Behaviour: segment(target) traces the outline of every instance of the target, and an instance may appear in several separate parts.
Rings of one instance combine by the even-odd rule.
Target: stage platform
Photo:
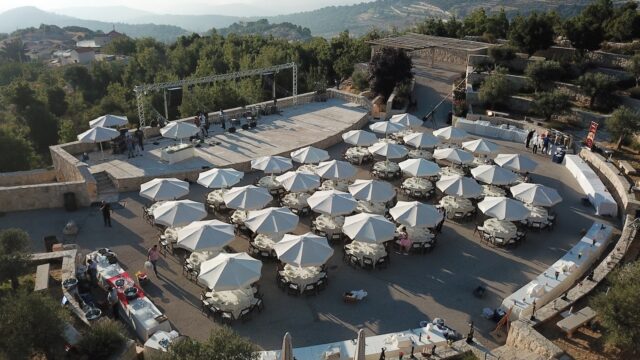
[[[235,133],[222,132],[220,125],[212,125],[206,143],[194,149],[196,157],[171,164],[160,159],[162,148],[180,143],[170,139],[154,138],[145,140],[145,150],[141,156],[129,159],[126,154],[113,155],[105,153],[105,159],[101,161],[101,154],[97,152],[91,153],[89,163],[91,173],[106,172],[119,192],[138,190],[140,184],[156,177],[173,177],[195,181],[198,174],[208,168],[221,167],[231,167],[243,171],[250,171],[250,161],[255,158],[267,155],[278,155],[289,156],[290,151],[311,145],[321,148],[327,148],[341,141],[341,134],[347,131],[363,127],[368,121],[367,110],[353,103],[348,103],[338,99],[331,99],[326,102],[309,103],[283,109],[279,115],[262,116],[256,128],[247,130],[240,129]]]

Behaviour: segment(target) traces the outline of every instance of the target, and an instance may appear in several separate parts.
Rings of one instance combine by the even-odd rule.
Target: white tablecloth
[[[607,215],[616,216],[618,211],[616,202],[600,179],[590,167],[587,163],[582,160],[578,155],[565,155],[565,165],[577,181],[595,208],[597,215]]]
[[[396,133],[390,134],[389,137],[399,142],[403,142],[403,138],[408,135],[415,133],[415,131],[411,129],[404,129],[406,130],[402,130]]]
[[[227,189],[218,189],[211,191],[207,196],[207,203],[213,205],[225,204],[224,203],[223,195],[229,190]]]
[[[491,137],[516,142],[525,143],[527,132],[528,131],[511,126],[505,125],[494,126],[488,121],[470,121],[463,118],[456,118],[454,127],[464,130],[469,133],[486,137]]]
[[[323,181],[319,190],[336,190],[344,192],[348,192],[348,187],[350,183],[348,180],[341,179],[339,180],[327,180]]]
[[[473,205],[470,200],[463,198],[451,196],[446,196],[441,199],[439,204],[446,210],[449,215],[448,216],[452,217],[454,212],[461,212],[466,213],[474,209]]]
[[[170,322],[165,318],[159,321],[155,319],[163,315],[161,312],[146,296],[141,298],[136,299],[129,302],[126,308],[127,315],[129,319],[134,325],[133,327],[140,338],[147,340],[151,335],[160,330],[168,332],[172,330],[171,327]]]
[[[308,207],[307,199],[311,196],[307,193],[288,193],[283,197],[282,202],[283,205],[292,209],[297,209],[299,210]]]
[[[500,220],[493,218],[486,220],[483,225],[484,231],[495,237],[504,238],[505,242],[515,237],[516,235],[517,229],[516,225],[509,221],[504,220]]]
[[[492,185],[482,185],[482,193],[481,197],[502,197],[506,196],[506,191],[499,187]]]
[[[464,176],[465,174],[464,170],[462,168],[456,167],[446,166],[448,167],[441,167],[439,173],[441,177],[449,176],[453,176],[457,175]]]
[[[345,246],[347,254],[351,254],[357,257],[361,264],[363,257],[368,257],[373,259],[374,266],[377,260],[387,255],[387,252],[382,244],[374,244],[354,241]]]
[[[183,227],[169,227],[165,229],[164,233],[166,240],[172,243],[176,243],[178,238],[178,231]]]
[[[422,227],[407,227],[404,229],[407,234],[409,241],[420,243],[429,242],[429,243],[433,242],[434,236],[428,228]]]
[[[424,192],[433,189],[433,185],[431,181],[423,178],[411,177],[404,180],[402,184],[402,188],[408,189],[412,191],[420,191]]]
[[[400,167],[397,163],[390,161],[379,161],[381,162],[376,162],[373,167],[373,171],[374,170],[380,173],[384,173],[388,175],[393,175],[400,171]]]
[[[188,263],[192,265],[194,269],[199,271],[200,264],[205,261],[213,258],[222,252],[219,250],[210,250],[208,251],[198,251],[192,252],[187,260]]]
[[[430,151],[422,149],[412,149],[414,150],[410,150],[408,154],[409,158],[415,159],[422,158],[426,160],[433,160],[433,155]]]
[[[304,164],[297,168],[296,172],[301,172],[314,174],[316,173],[317,165],[309,164]]]
[[[259,234],[254,238],[253,242],[256,247],[261,250],[265,250],[269,251],[274,249],[275,244],[283,238],[283,234],[269,234],[271,235],[263,234]]]
[[[329,235],[338,234],[342,232],[342,227],[344,224],[344,216],[332,217],[322,214],[316,218],[314,222],[318,230],[323,231]]]
[[[527,208],[531,211],[530,215],[527,220],[530,222],[539,222],[543,224],[543,226],[547,224],[548,222],[548,212],[544,207],[538,206],[534,206],[530,204],[525,204],[526,209]]]
[[[206,293],[205,296],[208,300],[208,303],[223,311],[227,311],[233,313],[234,317],[238,318],[243,309],[251,307],[251,302],[254,297],[253,289],[249,288],[225,291],[214,291]]]
[[[358,203],[356,209],[357,212],[374,214],[383,215],[386,213],[386,204],[384,203],[365,201],[367,200],[358,200]]]
[[[383,143],[397,144],[398,142],[395,140],[389,137],[390,138],[383,138],[378,140],[378,142]]]
[[[286,281],[299,285],[301,293],[303,291],[305,286],[309,284],[313,284],[320,280],[321,276],[321,267],[299,267],[293,266],[286,264],[283,271],[281,271],[281,275],[283,276]]]
[[[235,210],[232,214],[230,219],[233,224],[239,225],[243,225],[245,220],[246,220],[248,212],[243,210]]]
[[[147,209],[147,213],[149,216],[153,216],[153,211],[158,207],[164,203],[166,202],[164,201],[158,201],[150,205]]]
[[[348,149],[347,149],[345,153],[345,159],[349,160],[349,161],[354,163],[361,164],[366,158],[370,158],[372,156],[368,150],[366,149],[368,148],[360,147],[352,147]]]
[[[265,188],[269,190],[277,189],[282,187],[282,185],[277,181],[275,177],[270,176],[266,176],[261,178],[258,182],[258,186]]]

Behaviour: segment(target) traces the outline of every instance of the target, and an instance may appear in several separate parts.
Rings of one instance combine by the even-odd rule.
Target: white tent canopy
[[[421,158],[416,159],[410,159],[400,162],[399,165],[403,172],[412,176],[419,177],[429,177],[438,175],[440,170],[439,166],[435,163]]]
[[[308,198],[307,202],[311,209],[316,212],[333,216],[343,215],[352,213],[357,208],[357,201],[353,198],[351,194],[334,190],[328,190],[324,191],[318,191]]]
[[[141,184],[139,194],[148,199],[156,201],[173,200],[186,196],[189,192],[189,183],[175,178],[157,178]]]
[[[291,151],[290,155],[293,160],[299,163],[308,164],[313,164],[329,160],[330,158],[329,153],[325,150],[316,148],[311,146],[308,146],[292,152]]]
[[[250,211],[244,223],[248,228],[257,233],[270,234],[284,233],[287,232],[292,231],[297,227],[299,219],[297,215],[293,214],[287,207],[272,207],[260,210]]]
[[[488,184],[499,185],[508,185],[515,182],[519,179],[516,174],[509,170],[495,165],[481,165],[471,170],[472,176],[477,180]]]
[[[296,235],[286,234],[279,242],[275,244],[274,249],[280,261],[292,265],[300,267],[320,266],[326,263],[333,254],[334,250],[328,243],[327,238],[319,236],[309,232],[302,235]]]
[[[211,249],[219,249],[229,244],[235,237],[234,226],[217,220],[208,220],[204,221],[195,221],[177,231],[177,245],[192,251],[197,251]]]
[[[406,126],[399,124],[387,121],[381,121],[370,125],[369,128],[373,131],[377,133],[386,135],[398,132],[404,130]]]
[[[198,276],[198,281],[213,291],[223,291],[234,290],[248,287],[253,283],[259,280],[261,275],[262,262],[249,256],[247,253],[221,253],[212,259],[202,262],[200,268],[200,272]]]
[[[128,124],[128,118],[125,116],[119,116],[107,114],[90,121],[89,124],[91,128],[98,127],[106,127],[123,126]]]
[[[288,172],[276,177],[276,179],[287,191],[292,192],[304,192],[312,190],[318,188],[320,185],[320,178],[318,175],[310,173],[290,171]]]
[[[396,194],[394,188],[389,182],[378,180],[363,180],[361,179],[356,181],[348,187],[349,191],[355,199],[381,203],[389,201],[394,198]]]
[[[407,127],[418,127],[423,125],[423,120],[420,119],[412,114],[404,113],[405,114],[400,114],[394,115],[390,118],[390,122],[399,124],[403,125]]]
[[[439,144],[439,139],[435,136],[429,133],[419,132],[404,136],[403,140],[405,144],[410,145],[417,148],[433,148]]]
[[[483,190],[482,188],[474,179],[457,175],[452,176],[443,176],[436,184],[437,188],[446,194],[466,198],[475,198],[481,195]]]
[[[397,159],[404,158],[408,153],[407,149],[404,146],[397,144],[385,142],[379,142],[369,147],[368,146],[368,151],[372,154],[385,157],[388,159]]]
[[[510,188],[512,195],[517,199],[529,204],[548,207],[553,206],[561,202],[562,198],[556,190],[550,187],[538,184],[526,183],[521,183]]]
[[[153,214],[155,223],[161,224],[170,227],[177,227],[186,225],[194,221],[201,220],[207,216],[207,213],[203,203],[196,202],[189,200],[177,200],[175,201],[168,201],[160,205],[154,209]]]
[[[352,130],[341,135],[345,143],[357,146],[370,146],[378,140],[375,134],[367,131],[361,130]]]
[[[265,156],[251,160],[251,169],[261,170],[269,174],[278,174],[286,171],[292,168],[293,166],[291,159],[280,156]]]
[[[343,227],[343,233],[351,239],[355,241],[370,243],[381,243],[393,239],[397,227],[383,216],[379,215],[365,213],[361,213],[356,215],[346,217]]]
[[[199,174],[197,183],[208,188],[227,188],[236,185],[243,177],[245,173],[229,168],[216,168],[203,172]]]
[[[474,153],[483,155],[487,155],[496,153],[499,149],[498,145],[490,141],[483,139],[479,139],[475,140],[469,141],[462,143],[462,147]]]
[[[160,130],[161,135],[166,138],[176,139],[180,139],[188,138],[197,134],[201,130],[193,124],[181,121],[173,121],[168,124],[162,128]]]
[[[514,171],[521,172],[528,172],[532,171],[537,167],[537,163],[529,158],[523,155],[519,154],[500,154],[495,157],[494,162],[498,165],[509,169]]]
[[[348,162],[336,160],[332,160],[330,161],[322,162],[317,166],[316,170],[316,174],[323,178],[328,179],[336,180],[341,179],[346,179],[353,178],[356,174],[356,168]]]
[[[453,163],[462,164],[468,164],[473,162],[474,158],[472,154],[464,150],[459,149],[455,148],[446,148],[442,149],[435,149],[433,156],[436,159],[449,161]]]
[[[452,126],[447,127],[443,128],[433,131],[433,135],[437,136],[438,138],[443,139],[449,141],[459,141],[469,136],[468,133],[461,129],[456,128]]]
[[[255,210],[260,209],[267,205],[273,198],[265,188],[259,187],[252,185],[247,186],[231,188],[223,195],[223,199],[227,207],[234,209],[249,210]]]
[[[515,221],[523,220],[529,217],[530,213],[530,210],[526,208],[522,202],[512,199],[504,197],[485,197],[485,199],[478,204],[478,208],[486,215],[496,218],[500,220]]]
[[[442,219],[443,215],[432,205],[416,201],[407,202],[403,201],[399,201],[389,212],[392,217],[399,223],[406,226],[415,227],[435,227]]]

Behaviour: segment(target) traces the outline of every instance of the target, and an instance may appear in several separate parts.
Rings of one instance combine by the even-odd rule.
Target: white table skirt
[[[303,291],[305,286],[309,284],[315,284],[321,277],[321,267],[298,267],[287,264],[281,272],[281,274],[286,281],[299,285],[301,293]]]
[[[516,225],[509,221],[504,220],[500,220],[492,218],[485,221],[483,225],[484,231],[495,237],[504,238],[505,242],[515,237],[517,232],[517,228]]]
[[[590,167],[577,155],[565,155],[565,165],[579,184],[595,208],[597,215],[607,215],[616,216],[618,211],[617,204],[600,179]]]
[[[494,126],[488,121],[470,121],[463,118],[456,118],[454,127],[464,130],[469,133],[486,137],[496,138],[515,142],[524,143],[528,132],[525,130],[517,128],[512,126],[507,128],[507,125]]]
[[[381,258],[387,255],[387,252],[382,244],[374,244],[354,241],[349,244],[345,246],[347,254],[351,254],[355,256],[360,262],[362,265],[363,257],[368,257],[373,259],[374,265]]]
[[[452,196],[446,196],[441,199],[440,204],[447,212],[448,214],[452,214],[456,212],[461,212],[466,213],[474,209],[473,205],[470,200],[463,198],[456,197]]]
[[[323,214],[317,217],[314,222],[317,229],[326,233],[330,235],[342,233],[342,227],[344,224],[344,216],[331,217]]]

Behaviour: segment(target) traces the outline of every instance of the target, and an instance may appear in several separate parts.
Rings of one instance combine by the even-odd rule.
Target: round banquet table
[[[218,255],[224,251],[218,250],[210,250],[208,251],[195,251],[191,253],[189,257],[186,261],[188,264],[192,265],[193,269],[199,271],[200,264],[205,261],[213,258]]]
[[[404,180],[402,184],[402,188],[410,190],[413,192],[417,191],[426,192],[432,190],[433,186],[432,182],[424,178],[411,177]]]
[[[246,220],[248,213],[248,211],[238,209],[233,212],[230,219],[232,223],[241,226],[239,225],[244,225],[244,221]]]
[[[317,165],[309,164],[304,164],[297,168],[296,172],[307,173],[315,174],[317,167]]]
[[[400,143],[404,143],[403,138],[414,133],[416,133],[414,130],[410,129],[405,129],[395,133],[393,133],[389,135],[390,138],[395,140],[399,142]]]
[[[424,149],[412,149],[414,150],[410,150],[408,154],[409,158],[416,159],[422,158],[426,160],[433,160],[433,156],[432,152],[429,151]]]
[[[397,175],[400,170],[400,166],[397,163],[389,161],[379,161],[381,162],[376,162],[373,167],[373,170],[379,173],[379,174],[383,174],[386,177],[393,177]]]
[[[525,207],[530,210],[530,214],[527,220],[529,223],[534,222],[538,222],[542,224],[542,227],[548,224],[548,211],[543,207],[524,203]]]
[[[452,215],[456,212],[461,212],[466,213],[471,211],[474,209],[473,205],[470,200],[464,198],[451,196],[446,196],[441,199],[439,204],[446,210],[448,214]]]
[[[360,164],[372,158],[371,154],[366,148],[362,147],[352,147],[347,149],[345,153],[345,159],[351,163]]]
[[[275,244],[283,238],[284,234],[257,234],[253,241],[254,246],[260,250],[265,250],[270,251],[274,249]]]
[[[388,143],[392,144],[396,144],[399,143],[395,140],[389,137],[390,138],[382,138],[377,141],[378,142]]]
[[[158,207],[164,203],[166,202],[164,201],[157,201],[151,205],[146,209],[147,213],[149,216],[153,216],[153,211]]]
[[[432,243],[434,239],[434,236],[428,228],[424,227],[414,227],[404,226],[404,232],[406,232],[408,238],[411,242],[418,243]],[[399,233],[399,231],[396,232]]]
[[[212,291],[205,294],[208,303],[223,311],[231,312],[235,318],[239,317],[240,313],[243,309],[251,307],[251,303],[254,296],[253,290],[250,288],[245,288],[241,289],[224,291]]]
[[[224,202],[223,195],[229,190],[227,189],[218,189],[210,192],[207,196],[207,203],[213,205],[217,205],[224,204]]]
[[[261,187],[271,190],[277,189],[282,187],[282,185],[277,181],[275,177],[270,176],[266,176],[261,178],[258,182],[258,186]]]
[[[488,185],[484,184],[486,185],[481,185],[482,187],[482,193],[480,197],[503,197],[507,195],[505,190],[501,188],[494,185]]]
[[[464,170],[459,167],[455,167],[447,166],[441,168],[439,173],[441,177],[448,176],[456,176],[454,175],[464,176],[465,174]]]
[[[480,157],[474,157],[474,159],[470,166],[475,167],[483,165],[489,165],[493,162],[492,161],[491,159],[487,157],[482,156]]]
[[[335,190],[344,192],[348,192],[348,188],[350,184],[351,183],[347,180],[343,179],[338,179],[340,180],[327,180],[323,181],[319,189],[320,190]]]
[[[505,240],[505,244],[509,240],[516,237],[517,229],[516,225],[509,221],[503,220],[499,220],[495,218],[491,218],[486,220],[483,225],[484,231],[489,234],[495,237],[503,238]]]
[[[384,203],[367,201],[365,200],[358,200],[357,204],[356,211],[363,213],[368,213],[372,214],[385,215],[386,211],[386,204]]]
[[[375,267],[376,262],[381,258],[387,255],[385,248],[382,244],[377,244],[367,243],[356,241],[354,241],[349,244],[345,245],[345,249],[347,254],[354,255],[359,261],[362,266],[363,262],[363,257],[368,257],[372,259]]]
[[[314,222],[317,230],[324,232],[329,236],[342,233],[342,227],[344,224],[344,216],[331,217],[328,215],[322,214],[315,219]]]
[[[300,292],[303,292],[306,285],[310,284],[314,284],[321,279],[322,275],[322,271],[320,267],[299,267],[286,264],[283,269],[280,273],[286,281],[299,285]]]
[[[282,204],[288,208],[301,210],[302,209],[308,207],[307,199],[312,195],[306,193],[289,193],[284,196],[282,200]]]
[[[172,243],[176,243],[178,239],[178,231],[183,227],[167,227],[164,232],[165,239],[170,242]]]

